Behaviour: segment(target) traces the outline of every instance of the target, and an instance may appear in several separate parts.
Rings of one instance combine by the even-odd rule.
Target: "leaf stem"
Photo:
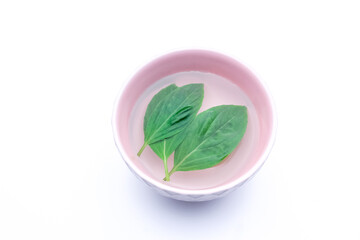
[[[176,169],[175,168],[174,166],[173,168],[169,173],[169,177],[174,173]]]
[[[163,160],[164,163],[165,175],[164,181],[170,181],[170,176],[168,172],[167,159]]]
[[[144,150],[147,145],[148,145],[147,142],[144,142],[143,146],[141,148],[137,154],[137,156],[139,156],[140,158],[140,156]]]
[[[162,179],[165,181],[170,181],[170,176],[175,172],[175,168],[173,168],[168,174],[168,180],[166,180],[167,178],[166,177]],[[166,167],[165,170],[166,168],[165,173],[167,173],[167,165]]]

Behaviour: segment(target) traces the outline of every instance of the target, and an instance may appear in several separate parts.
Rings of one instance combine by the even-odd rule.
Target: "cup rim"
[[[146,63],[134,72],[135,73],[126,80],[123,83],[113,105],[112,119],[111,123],[114,141],[117,148],[122,158],[130,169],[137,175],[142,178],[142,179],[163,190],[182,195],[207,195],[225,191],[233,188],[247,181],[251,177],[262,167],[271,151],[275,142],[278,123],[277,121],[276,108],[273,98],[267,86],[262,79],[259,78],[259,75],[254,73],[253,69],[251,69],[241,61],[241,62],[236,58],[218,51],[199,49],[186,49],[182,50],[172,51],[154,58]],[[159,182],[149,176],[139,169],[130,159],[127,155],[119,139],[118,133],[118,126],[116,123],[116,114],[119,110],[120,99],[123,94],[126,87],[131,81],[136,74],[149,64],[161,58],[171,55],[183,54],[197,52],[207,54],[211,53],[237,62],[254,74],[264,90],[269,100],[272,116],[271,136],[270,136],[268,144],[256,163],[244,174],[228,183],[215,187],[203,189],[185,189],[167,185]]]

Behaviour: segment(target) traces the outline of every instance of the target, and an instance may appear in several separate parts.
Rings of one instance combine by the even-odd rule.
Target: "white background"
[[[127,1],[0,1],[0,239],[157,239],[360,239],[360,167],[360,126],[360,6],[354,1]],[[156,57],[170,51],[188,48],[202,48],[221,51],[244,62],[266,82],[275,100],[279,119],[277,140],[269,159],[254,179],[245,186],[225,198],[215,201],[194,204],[174,201],[159,196],[133,176],[118,154],[112,138],[111,121],[113,103],[122,83],[144,64]]]

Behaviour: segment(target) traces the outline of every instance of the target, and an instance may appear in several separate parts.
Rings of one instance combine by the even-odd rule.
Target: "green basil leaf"
[[[169,157],[181,143],[184,140],[186,131],[185,130],[181,132],[173,136],[174,137],[167,138],[161,141],[155,142],[157,143],[150,144],[151,149],[163,160],[167,160]]]
[[[163,160],[164,164],[165,173],[165,177],[164,180],[166,181],[170,181],[169,176],[167,164],[169,156],[170,156],[184,139],[185,137],[186,130],[183,131],[175,135],[174,136],[152,144],[150,144],[151,149]]]
[[[148,121],[149,117],[156,107],[160,104],[162,100],[166,97],[173,91],[178,88],[175,84],[172,84],[161,90],[156,94],[154,96],[151,100],[147,107],[146,112],[144,118],[144,122],[143,126],[144,128],[144,132],[146,132],[146,128],[149,126]]]
[[[138,153],[139,157],[146,146],[171,137],[183,131],[187,126],[195,117],[201,106],[204,95],[204,88],[203,84],[189,84],[184,86],[175,88],[171,85],[164,89],[154,96],[148,106],[144,119],[144,134],[145,136],[143,145]]]
[[[245,106],[229,105],[221,105],[209,109],[199,114],[187,129],[185,138],[176,150],[174,158],[174,166],[169,175],[177,171],[186,171],[206,169],[214,166],[220,162],[235,149],[241,140],[246,130],[247,124],[247,109]]]

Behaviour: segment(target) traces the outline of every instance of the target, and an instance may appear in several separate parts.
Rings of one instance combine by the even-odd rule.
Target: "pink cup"
[[[114,109],[112,123],[115,142],[122,157],[129,168],[139,179],[159,193],[164,196],[179,200],[188,201],[205,201],[224,196],[243,184],[260,169],[269,154],[275,139],[276,125],[276,119],[272,100],[268,92],[260,80],[243,65],[237,61],[229,57],[219,53],[203,50],[186,50],[171,53],[158,58],[149,63],[137,72],[124,86],[120,92],[116,101]],[[230,176],[226,176],[226,180],[220,180],[225,179],[224,172],[216,171],[216,167],[213,168],[211,174],[205,177],[211,176],[211,185],[204,187],[181,187],[167,183],[156,177],[146,168],[140,158],[136,157],[136,152],[131,145],[131,137],[130,118],[137,101],[150,86],[161,79],[171,74],[194,71],[214,74],[228,80],[233,84],[240,88],[251,102],[252,108],[257,117],[256,121],[258,127],[256,144],[249,146],[248,153],[246,159],[241,159],[242,163],[241,169],[232,172]],[[244,143],[242,147],[248,147]],[[237,161],[232,159],[229,161]]]

